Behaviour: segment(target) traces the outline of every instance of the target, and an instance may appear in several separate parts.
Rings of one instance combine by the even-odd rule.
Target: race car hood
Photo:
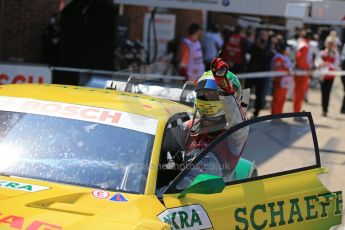
[[[0,229],[26,229],[30,230],[43,229],[55,230],[58,229],[135,229],[139,228],[152,229],[164,229],[168,226],[156,218],[157,214],[163,211],[164,207],[155,196],[112,192],[59,184],[26,179],[0,176]]]

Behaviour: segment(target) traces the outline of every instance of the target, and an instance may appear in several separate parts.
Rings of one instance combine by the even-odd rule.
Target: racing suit
[[[217,58],[212,62],[211,67],[212,72],[218,87],[218,92],[220,100],[223,106],[224,114],[216,120],[200,117],[195,123],[189,120],[186,124],[186,129],[188,132],[186,147],[185,164],[189,163],[215,139],[222,134],[228,129],[246,120],[246,118],[242,110],[241,105],[235,92],[232,84],[227,77],[225,77],[224,71],[217,71],[227,66],[221,59]],[[242,154],[249,131],[249,127],[246,126],[226,136],[225,138],[209,147],[208,151],[204,153],[202,157],[189,165],[187,174],[179,182],[175,187],[180,190],[185,189],[192,184],[194,179],[201,174],[209,174],[222,177],[225,182],[231,181],[233,173]]]
[[[303,101],[305,96],[305,94],[309,86],[309,75],[297,75],[294,77],[295,87],[294,91],[293,108],[294,112],[301,112],[302,108]],[[296,58],[296,66],[297,70],[303,70],[305,71],[310,70],[311,66],[311,62],[309,53],[309,49],[308,40],[302,38],[299,42],[297,49]]]
[[[232,127],[246,120],[246,118],[242,106],[247,105],[249,101],[244,101],[241,103],[238,99],[240,95],[237,95],[231,82],[226,76],[227,71],[220,75],[218,75],[218,70],[224,67],[228,70],[228,66],[222,59],[218,58],[212,62],[211,66],[212,72],[218,87],[218,94],[225,114],[215,119],[211,119],[200,117],[185,122],[184,127],[184,134],[181,136],[185,137],[185,154],[184,161],[187,162],[191,160],[201,151],[219,136]],[[234,157],[233,166],[235,166],[244,146],[249,131],[243,128],[232,135],[231,152],[234,153]]]
[[[210,121],[203,118],[197,118],[194,122],[190,120],[185,123],[185,129],[188,134],[186,141],[186,151],[191,152],[196,149],[203,150],[206,146],[223,133],[230,128],[246,120],[246,118],[242,110],[240,103],[234,95],[221,96],[220,94],[220,99],[223,105],[225,115],[217,121]]]
[[[170,152],[173,158],[176,163],[181,163],[187,159],[181,155],[183,151],[188,159],[193,158],[195,154],[196,154],[203,150],[209,144],[219,136],[232,127],[246,120],[242,107],[237,99],[234,95],[229,95],[227,96],[221,96],[220,98],[224,107],[225,115],[216,121],[210,121],[203,118],[195,118],[194,122],[190,120],[178,126],[172,127],[166,130],[162,145],[162,152]],[[165,154],[161,154],[161,162],[166,163],[167,161]],[[246,139],[246,135],[241,135],[240,140]]]
[[[288,73],[286,76],[279,77],[275,77],[273,81],[274,86],[273,93],[273,97],[271,111],[272,114],[279,114],[283,112],[283,110],[288,90],[291,86],[293,79]],[[272,61],[272,70],[275,71],[279,71],[290,72],[292,68],[292,63],[289,58],[289,57],[280,53],[276,53]]]

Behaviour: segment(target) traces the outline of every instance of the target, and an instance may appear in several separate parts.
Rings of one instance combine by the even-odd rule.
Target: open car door
[[[342,192],[331,192],[318,180],[318,175],[328,171],[321,167],[318,145],[313,121],[310,113],[293,113],[261,117],[246,121],[234,127],[215,140],[190,163],[169,186],[163,195],[163,201],[167,209],[158,215],[159,219],[170,224],[172,229],[317,229],[327,229],[341,223],[342,213]],[[239,156],[243,160],[255,163],[257,173],[250,178],[235,179],[234,174],[247,169],[239,163]],[[306,120],[305,124],[295,122],[296,117],[302,117]],[[237,138],[242,135],[246,144],[240,148],[242,142]]]

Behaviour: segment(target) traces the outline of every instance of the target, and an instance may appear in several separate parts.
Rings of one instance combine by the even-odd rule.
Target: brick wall
[[[21,59],[26,62],[40,62],[41,58],[42,44],[42,33],[45,26],[49,23],[49,19],[53,12],[57,12],[59,7],[59,0],[4,0],[3,22],[2,47],[2,55],[1,60],[5,61],[11,59]],[[194,22],[202,24],[203,19],[202,12],[199,10],[167,9],[164,12],[176,15],[176,37],[183,37],[187,35],[187,30],[189,25]],[[129,38],[143,40],[144,18],[145,13],[149,12],[149,8],[140,6],[131,6],[127,5],[124,9],[124,14],[129,17],[130,22]],[[217,21],[220,25],[233,23],[234,19],[228,14],[218,13],[212,15],[212,21]],[[70,0],[65,0],[66,5]]]
[[[129,39],[136,39],[143,40],[144,15],[149,12],[149,8],[140,6],[130,6],[128,5],[124,7],[124,13],[129,19]],[[163,13],[172,14],[176,14],[176,31],[175,33],[177,37],[183,37],[187,35],[187,30],[189,25],[194,22],[202,24],[202,12],[199,10],[194,10],[172,9],[168,9]]]
[[[187,36],[187,33],[189,25],[193,23],[199,23],[201,26],[203,21],[202,11],[200,10],[187,10],[177,9],[173,9],[169,11],[176,15],[176,31],[175,33],[177,37],[183,37]]]
[[[237,18],[228,13],[216,12],[218,13],[212,12],[209,15],[209,19],[210,23],[216,23],[220,25],[221,27],[228,26],[235,26],[237,23]]]
[[[1,60],[16,59],[22,59],[26,62],[39,62],[41,58],[42,32],[45,26],[49,23],[49,19],[52,14],[53,13],[58,11],[59,4],[59,0],[4,0],[3,23],[2,40],[2,48],[3,50]]]
[[[135,39],[142,40],[143,38],[144,17],[145,13],[149,12],[147,7],[141,6],[134,6],[126,5],[124,8],[124,15],[128,17],[129,19],[129,39]]]

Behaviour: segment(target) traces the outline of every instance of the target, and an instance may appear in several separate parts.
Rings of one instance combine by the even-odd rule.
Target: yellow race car
[[[164,149],[164,141],[167,131],[189,120],[192,108],[170,101],[137,94],[98,89],[56,85],[9,85],[0,87],[0,229],[47,230],[74,229],[230,229],[326,229],[342,223],[342,192],[331,192],[324,187],[317,176],[328,171],[321,167],[315,131],[310,113],[289,114],[263,117],[244,122],[232,128],[214,141],[183,168],[178,168],[174,161],[174,154]],[[245,149],[237,150],[232,138],[242,129],[249,129],[249,134]],[[309,124],[293,123],[295,117],[305,117]],[[241,154],[235,168],[231,166],[234,160],[228,155]]]

